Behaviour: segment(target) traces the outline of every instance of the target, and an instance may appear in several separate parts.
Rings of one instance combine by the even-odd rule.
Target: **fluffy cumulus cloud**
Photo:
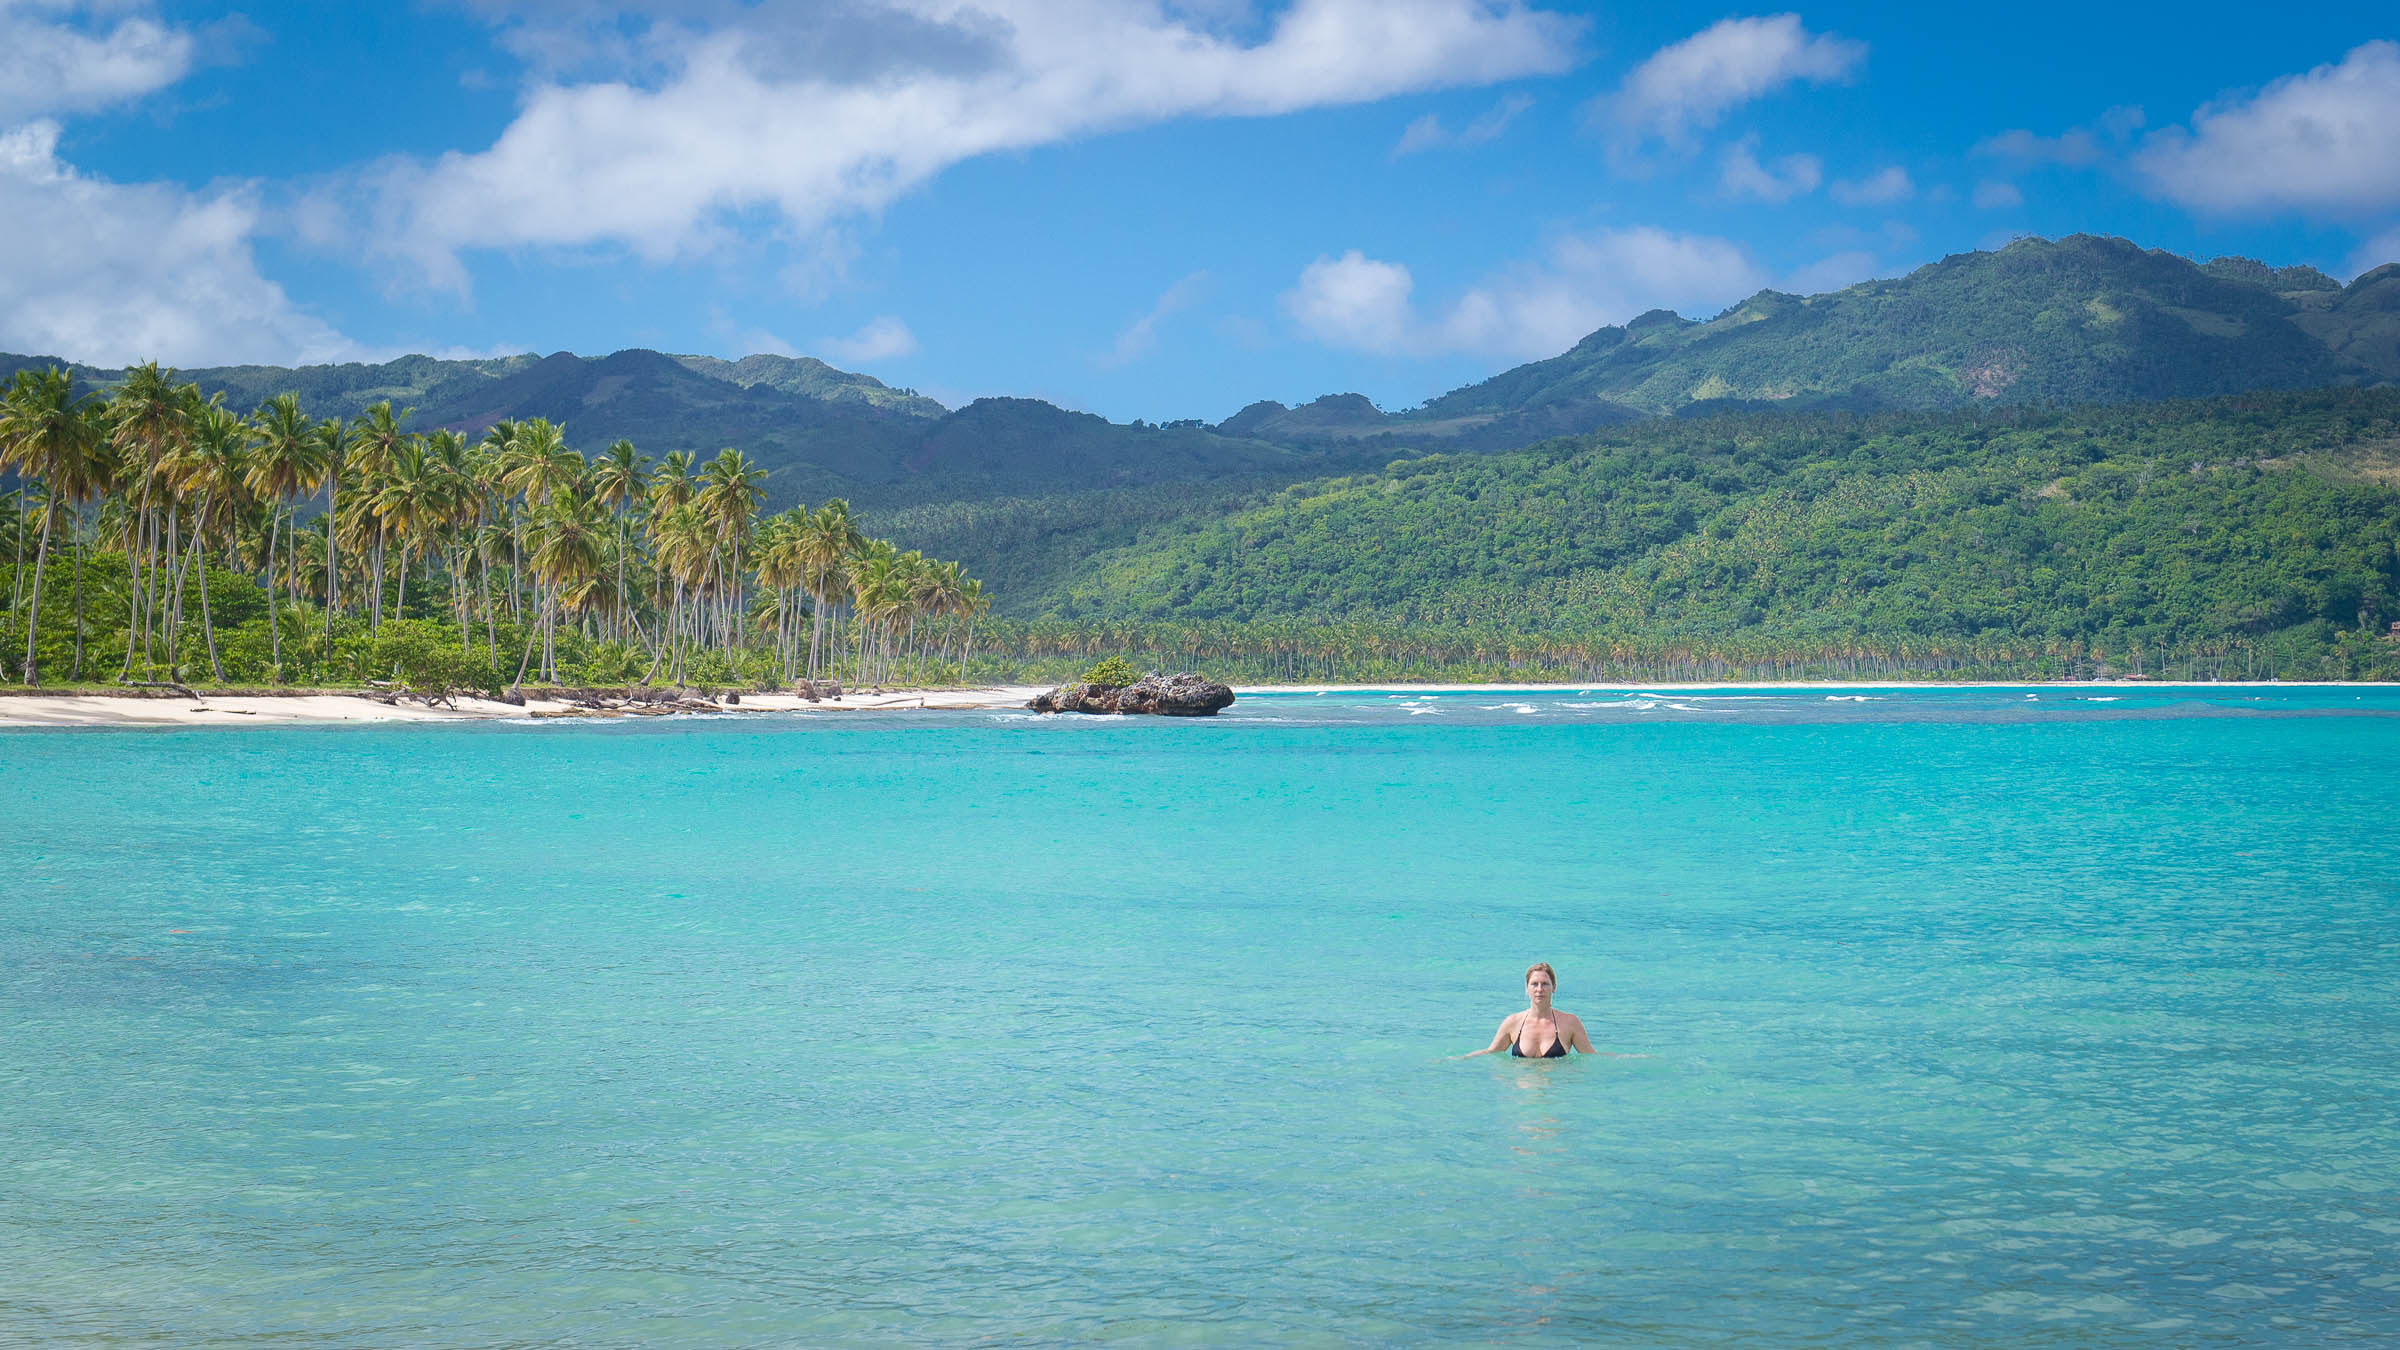
[[[194,39],[122,4],[86,4],[63,0],[0,0],[0,127],[37,117],[87,112],[109,107],[171,85],[185,74],[193,61]]]
[[[1541,258],[1504,271],[1471,288],[1438,313],[1422,313],[1413,301],[1414,277],[1405,265],[1369,258],[1357,250],[1311,263],[1283,298],[1284,309],[1307,335],[1328,345],[1386,355],[1424,356],[1462,351],[1513,359],[1554,355],[1598,328],[1659,308],[1710,311],[1757,291],[1771,280],[1742,247],[1727,240],[1640,227],[1561,234],[1552,240]]]
[[[1516,117],[1532,106],[1532,98],[1524,95],[1512,95],[1460,129],[1453,131],[1445,127],[1437,115],[1427,114],[1410,123],[1390,153],[1393,159],[1428,150],[1470,147],[1497,140]]]
[[[1814,191],[1822,181],[1822,164],[1815,156],[1796,154],[1780,157],[1771,167],[1761,163],[1756,154],[1757,137],[1752,136],[1728,147],[1721,161],[1720,186],[1728,197],[1752,197],[1771,203],[1779,203]]]
[[[2376,40],[2353,49],[2339,62],[2280,79],[2251,95],[2201,107],[2187,127],[2168,128],[2146,139],[2132,165],[2152,192],[2199,211],[2231,215],[2287,212],[2352,220],[2400,208],[2400,43]]]
[[[1807,30],[1796,13],[1764,17],[1728,18],[1649,57],[1631,73],[1618,91],[1597,101],[1590,110],[1603,121],[1613,123],[1623,144],[1638,144],[1654,138],[1676,147],[1689,147],[1696,133],[1714,126],[1731,110],[1796,82],[1823,83],[1847,79],[1867,56],[1865,44]]]
[[[58,124],[41,119],[0,135],[0,218],[9,222],[12,243],[0,261],[0,349],[113,365],[152,358],[181,364],[334,360],[357,356],[357,349],[326,325],[301,311],[257,269],[251,242],[260,225],[257,206],[241,189],[197,195],[167,184],[116,184],[81,174],[57,158]]]
[[[614,47],[626,25],[602,26],[591,50],[568,50],[555,68],[526,91],[519,114],[489,149],[383,164],[369,178],[375,248],[414,264],[434,283],[463,286],[462,251],[527,246],[616,246],[651,260],[689,255],[719,242],[736,216],[763,212],[803,242],[840,220],[874,213],[955,162],[1178,117],[1267,115],[1559,71],[1575,61],[1582,22],[1506,0],[1296,0],[1258,34],[1243,34],[1240,14],[1092,0],[852,0],[835,4],[772,3],[709,13],[706,28],[660,16]]]

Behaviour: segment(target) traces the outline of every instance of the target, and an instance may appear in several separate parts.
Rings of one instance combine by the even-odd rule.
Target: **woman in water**
[[[1556,987],[1556,974],[1547,962],[1537,962],[1528,969],[1524,980],[1530,1008],[1510,1015],[1501,1023],[1489,1047],[1462,1057],[1498,1053],[1505,1045],[1512,1056],[1523,1058],[1565,1058],[1570,1048],[1579,1053],[1596,1053],[1579,1018],[1555,1009],[1550,1002]]]

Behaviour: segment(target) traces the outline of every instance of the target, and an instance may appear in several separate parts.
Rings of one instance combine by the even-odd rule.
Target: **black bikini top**
[[[1519,1028],[1519,1039],[1511,1043],[1511,1056],[1519,1058],[1545,1058],[1566,1057],[1568,1052],[1563,1028],[1559,1027],[1554,1013],[1553,1018],[1554,1039],[1551,1047],[1541,1055],[1529,1056],[1521,1049],[1523,1025]]]

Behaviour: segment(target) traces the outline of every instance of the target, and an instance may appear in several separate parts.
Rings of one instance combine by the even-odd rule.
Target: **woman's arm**
[[[1524,1014],[1512,1014],[1503,1020],[1489,1045],[1484,1049],[1451,1058],[1466,1058],[1495,1053],[1514,1042],[1518,1021]]]

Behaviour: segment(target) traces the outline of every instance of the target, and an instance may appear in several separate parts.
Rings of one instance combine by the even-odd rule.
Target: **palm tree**
[[[516,425],[507,445],[507,460],[500,479],[503,489],[522,498],[529,514],[561,492],[580,485],[586,470],[584,459],[566,444],[562,428],[538,417]],[[537,622],[542,625],[546,672],[554,661],[554,636],[548,626],[556,608],[552,598],[537,596]],[[537,567],[532,571],[538,586],[542,584],[542,572]]]
[[[334,616],[339,606],[339,561],[337,525],[340,515],[340,490],[354,441],[352,430],[342,419],[334,418],[318,422],[315,432],[324,467],[324,478],[328,491],[325,537],[325,564],[327,595],[324,620],[324,636],[327,643],[331,642]]]
[[[220,394],[202,403],[194,396],[183,444],[162,466],[178,496],[196,496],[188,561],[181,564],[179,574],[170,569],[171,584],[179,633],[182,595],[196,573],[205,640],[213,677],[221,685],[225,677],[214,638],[213,617],[208,590],[205,539],[213,522],[224,521],[229,534],[248,482],[250,429],[244,419],[223,407]],[[176,662],[177,644],[172,636],[169,645],[169,664]]]
[[[847,501],[835,497],[805,518],[798,542],[802,572],[801,584],[811,596],[813,611],[807,677],[817,679],[820,669],[818,653],[828,613],[849,586],[843,573],[844,562],[860,548],[863,542]]]
[[[729,552],[729,563],[725,575],[730,582],[730,595],[720,598],[723,643],[730,656],[737,637],[742,604],[741,585],[743,547],[764,494],[763,481],[768,471],[752,464],[741,452],[729,447],[721,450],[701,471],[699,490],[694,500],[708,518],[720,548]]]
[[[631,440],[618,439],[591,466],[594,498],[616,516],[617,546],[615,554],[617,596],[621,607],[626,594],[624,568],[628,550],[628,513],[644,499],[648,485],[647,472],[648,458],[639,454]]]
[[[134,620],[129,623],[125,673],[129,678],[137,635],[147,661],[150,653],[150,633],[158,612],[157,586],[162,533],[170,534],[176,522],[170,503],[163,531],[156,508],[159,466],[180,442],[188,426],[190,403],[172,381],[172,373],[151,362],[132,368],[109,402],[111,441],[128,482],[141,484],[138,514],[130,520],[129,561],[136,569]],[[173,556],[174,546],[171,536],[165,543],[165,556]]]
[[[413,412],[413,408],[394,412],[387,399],[365,407],[353,431],[350,448],[358,481],[370,498],[381,491],[385,479],[410,436],[400,426]],[[382,527],[382,517],[371,512],[358,518],[371,548],[372,598],[370,606],[370,629],[380,622],[387,534]]]
[[[534,515],[530,537],[532,570],[543,586],[545,612],[540,630],[546,635],[554,634],[553,616],[546,611],[562,604],[579,612],[592,596],[594,586],[604,573],[611,523],[606,507],[568,485],[552,492]],[[554,640],[545,640],[545,678],[557,680]],[[524,666],[522,660],[518,677],[521,682]]]
[[[34,568],[22,680],[28,686],[39,684],[36,638],[38,633],[43,573],[50,539],[60,508],[78,481],[90,482],[100,428],[74,394],[71,376],[61,368],[19,371],[0,405],[0,469],[14,469],[49,485]]]
[[[312,491],[326,478],[330,458],[326,440],[301,410],[296,395],[286,393],[269,399],[252,417],[253,450],[248,488],[269,503],[270,513],[266,569],[271,641],[271,665],[280,680],[282,663],[275,566],[279,527],[291,518],[291,499]]]

